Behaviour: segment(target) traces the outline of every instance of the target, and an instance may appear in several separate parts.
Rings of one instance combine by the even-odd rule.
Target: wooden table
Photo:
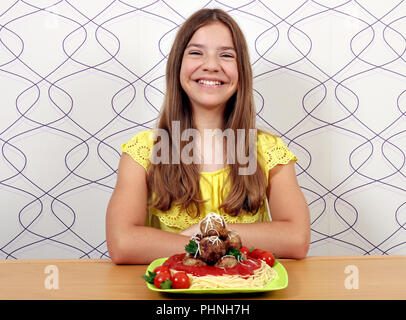
[[[147,270],[145,265],[115,265],[109,260],[81,260],[18,260],[14,261],[4,260],[0,261],[0,299],[97,299],[122,300],[132,299],[139,300],[166,300],[179,299],[179,295],[163,294],[149,290],[141,276]],[[406,256],[351,256],[349,257],[311,257],[301,260],[279,260],[286,268],[289,278],[289,283],[286,289],[258,294],[220,295],[181,295],[181,299],[236,299],[240,300],[251,299],[259,300],[284,299],[306,300],[311,299],[406,299]]]

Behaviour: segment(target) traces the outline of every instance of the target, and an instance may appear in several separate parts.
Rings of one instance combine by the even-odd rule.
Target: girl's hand
[[[181,235],[183,235],[191,237],[196,234],[200,232],[200,224],[198,223],[196,224],[195,224],[186,229],[179,233]]]

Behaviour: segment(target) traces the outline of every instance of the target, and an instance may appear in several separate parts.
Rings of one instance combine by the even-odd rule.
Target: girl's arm
[[[298,184],[293,162],[286,165],[279,165],[270,170],[269,177],[268,197],[272,219],[272,222],[264,222],[241,224],[228,224],[228,228],[237,232],[240,236],[243,244],[249,248],[255,247],[275,253],[280,258],[291,258],[300,259],[306,256],[309,248],[310,240],[310,218],[308,206],[301,190]],[[181,233],[190,236],[198,231],[198,225],[194,225]]]
[[[184,248],[188,241],[189,237],[160,230],[150,227],[144,226],[145,220],[147,216],[147,206],[148,192],[147,187],[146,172],[144,168],[133,160],[128,154],[123,153],[118,168],[117,184],[112,195],[107,209],[106,220],[106,237],[107,245],[110,257],[115,264],[147,264],[157,258],[169,256],[179,252],[184,252]]]
[[[275,253],[279,258],[290,258],[301,259],[306,257],[310,243],[310,216],[308,206],[298,183],[293,161],[285,165],[278,165],[269,171],[268,199],[272,220],[271,222],[248,224],[235,224],[228,226],[240,234],[242,241],[248,248],[255,247]]]

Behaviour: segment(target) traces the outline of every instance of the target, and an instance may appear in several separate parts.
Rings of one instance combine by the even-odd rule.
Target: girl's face
[[[238,83],[238,78],[237,57],[231,33],[227,26],[219,22],[214,22],[199,28],[194,34],[190,40],[184,52],[180,73],[180,82],[182,87],[188,96],[193,110],[197,108],[214,109],[219,108],[224,110],[227,102],[237,89]]]

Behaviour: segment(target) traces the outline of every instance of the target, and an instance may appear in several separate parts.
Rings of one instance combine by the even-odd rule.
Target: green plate
[[[154,291],[170,293],[202,294],[219,294],[242,293],[263,292],[283,289],[287,287],[288,283],[288,276],[286,270],[281,263],[276,260],[273,267],[277,273],[277,276],[267,283],[264,287],[258,288],[227,288],[187,289],[160,289],[156,288],[153,284],[146,283],[149,289]],[[161,258],[153,261],[148,267],[146,271],[147,275],[149,270],[152,272],[157,267],[163,264],[168,258]]]

